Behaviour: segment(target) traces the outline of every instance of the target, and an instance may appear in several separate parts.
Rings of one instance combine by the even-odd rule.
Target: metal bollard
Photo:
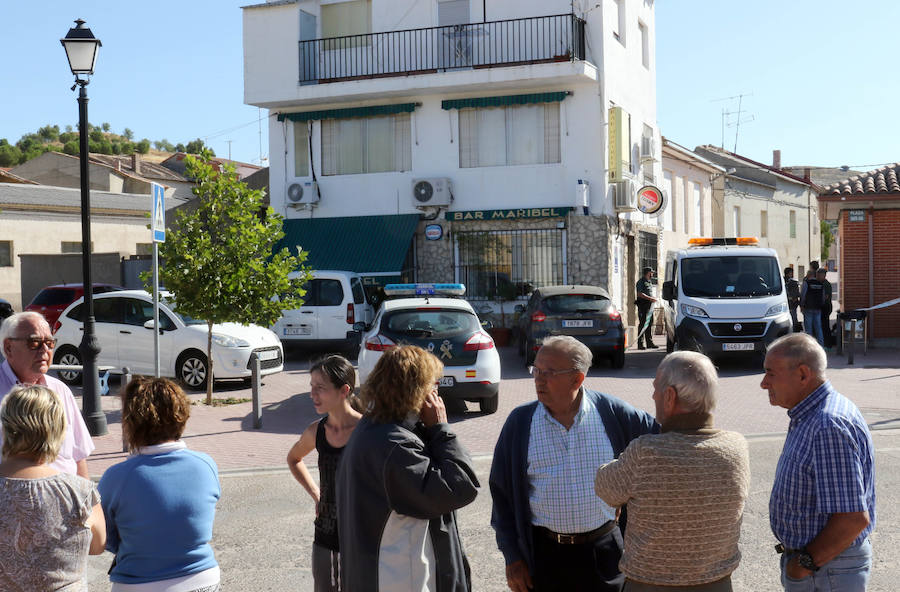
[[[132,375],[129,367],[122,367],[122,377],[120,387],[120,391],[123,391],[132,380]],[[122,452],[128,452],[128,447],[123,426],[122,433]],[[120,396],[120,409],[122,409],[122,405],[123,401]],[[122,425],[121,420],[119,425]]]
[[[254,352],[250,357],[251,373],[252,395],[253,423],[254,429],[261,429],[262,425],[261,414],[260,389],[260,361],[258,355]]]

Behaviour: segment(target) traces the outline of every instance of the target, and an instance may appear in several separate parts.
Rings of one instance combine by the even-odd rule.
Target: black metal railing
[[[458,69],[481,68],[585,59],[584,21],[571,14],[538,17],[345,36],[299,42],[300,84],[323,83],[354,79],[422,74]]]

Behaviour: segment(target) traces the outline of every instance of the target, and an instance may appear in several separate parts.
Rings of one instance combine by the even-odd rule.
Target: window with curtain
[[[734,237],[741,236],[740,207],[735,206],[733,209],[733,225]]]
[[[293,127],[294,168],[294,177],[306,177],[310,175],[309,164],[309,128],[307,122],[294,122]]]
[[[767,211],[764,210],[760,212],[760,237],[763,238],[767,237],[768,231],[768,216]]]
[[[642,57],[642,65],[649,70],[650,67],[650,56],[649,37],[649,33],[647,25],[639,21],[639,29],[641,37]]]
[[[560,163],[560,131],[558,102],[490,108],[460,109],[459,114],[459,155],[461,168],[554,163]]]
[[[689,182],[685,179],[682,185],[683,189],[683,206],[682,210],[683,214],[683,232],[686,234],[691,234],[692,230],[690,227],[690,212],[691,210],[690,205]],[[692,231],[696,234],[696,230]]]
[[[796,238],[797,234],[796,233],[796,210],[789,210],[789,222],[790,238]]]
[[[702,220],[702,191],[699,183],[694,182],[692,185],[694,212],[694,233],[699,236],[703,236],[704,230]]]
[[[353,0],[321,5],[321,16],[322,38],[329,38],[370,33],[372,29],[372,5],[371,0]]]
[[[8,267],[13,266],[13,261],[12,257],[13,253],[13,245],[12,241],[0,241],[0,267]]]
[[[399,171],[407,171],[411,169],[411,131],[410,116],[407,112],[394,115],[346,119],[322,120],[322,175],[356,174]]]

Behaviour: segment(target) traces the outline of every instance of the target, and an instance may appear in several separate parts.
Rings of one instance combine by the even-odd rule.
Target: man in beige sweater
[[[713,429],[711,412],[715,405],[718,380],[715,368],[706,356],[693,352],[677,352],[667,356],[659,366],[653,385],[656,416],[662,427],[662,434],[642,436],[632,441],[618,459],[604,465],[598,470],[595,481],[595,493],[611,506],[618,507],[627,503],[628,517],[620,569],[627,578],[623,592],[728,592],[732,590],[730,575],[741,561],[738,546],[742,513],[750,482],[748,449],[745,439],[738,433]]]

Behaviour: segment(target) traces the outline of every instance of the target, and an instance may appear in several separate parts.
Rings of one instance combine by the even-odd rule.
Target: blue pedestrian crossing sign
[[[163,186],[156,183],[151,183],[152,191],[151,231],[153,242],[160,243],[165,242],[165,223],[164,219],[165,215],[164,203],[165,195]]]

